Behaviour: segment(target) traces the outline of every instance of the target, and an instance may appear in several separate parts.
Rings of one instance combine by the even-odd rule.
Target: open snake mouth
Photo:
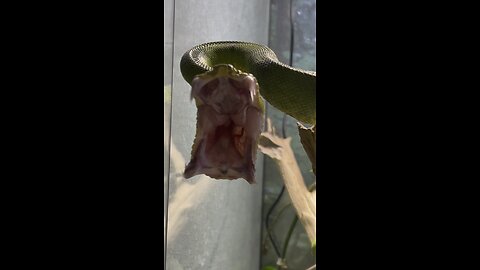
[[[201,141],[196,154],[185,170],[185,174],[186,178],[202,173],[216,179],[231,179],[243,178],[254,181],[248,175],[253,174],[254,169],[248,159],[251,158],[246,152],[247,147],[251,149],[251,141],[247,141],[245,127],[237,126],[232,122],[219,126],[209,134],[206,134],[205,138]]]
[[[255,169],[256,145],[261,131],[263,120],[263,104],[259,104],[258,85],[255,78],[249,74],[239,72],[231,66],[222,65],[217,67],[211,72],[196,77],[192,83],[192,96],[197,104],[197,132],[192,150],[192,158],[185,170],[184,177],[189,178],[198,174],[204,174],[216,179],[232,179],[243,178],[250,183],[255,183],[254,173]]]

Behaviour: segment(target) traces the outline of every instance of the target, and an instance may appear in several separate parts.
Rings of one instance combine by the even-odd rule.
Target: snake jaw
[[[216,179],[232,179],[243,178],[250,183],[255,183],[255,162],[257,145],[263,122],[263,107],[256,80],[252,75],[240,72],[230,65],[219,65],[209,72],[195,77],[192,83],[192,96],[195,100],[197,105],[197,132],[192,150],[192,158],[185,170],[184,176],[188,178],[201,173]]]

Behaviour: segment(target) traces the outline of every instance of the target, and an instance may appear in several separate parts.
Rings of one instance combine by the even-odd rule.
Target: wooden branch
[[[267,121],[267,131],[262,133],[260,138],[259,147],[261,152],[275,160],[284,181],[286,189],[291,199],[293,205],[296,210],[298,217],[305,229],[312,244],[316,243],[316,208],[315,193],[310,193],[307,188],[296,160],[292,149],[290,145],[291,139],[290,137],[284,139],[277,136],[271,124],[270,118]]]

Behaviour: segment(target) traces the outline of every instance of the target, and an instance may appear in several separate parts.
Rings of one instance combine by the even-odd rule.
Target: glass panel
[[[169,165],[169,152],[170,132],[171,98],[172,67],[173,49],[173,0],[165,0],[164,3],[164,247],[166,251],[166,230],[168,198],[168,187]]]
[[[316,0],[297,0],[293,1],[277,0],[271,0],[269,46],[283,63],[290,64],[291,24],[290,19],[290,3],[293,3],[292,8],[294,31],[293,53],[292,66],[307,70],[316,70]],[[264,169],[265,173],[264,180],[264,206],[263,219],[262,266],[270,265],[275,266],[278,257],[266,232],[265,223],[268,212],[281,191],[283,181],[273,160],[265,157]],[[289,269],[306,269],[315,264],[315,254],[311,252],[310,243],[305,231],[300,222],[297,222],[291,235],[288,246],[286,260]],[[281,254],[287,238],[288,232],[295,216],[295,211],[286,190],[278,203],[274,208],[270,217],[270,228],[273,232],[274,240]],[[292,138],[291,145],[304,179],[308,187],[315,182],[315,176],[312,171],[310,161],[300,141],[296,121],[291,117],[287,116],[285,120],[285,135]],[[276,130],[281,133],[284,113],[269,105],[267,115],[271,118]]]
[[[263,155],[258,154],[256,169],[257,184],[251,185],[244,180],[226,181],[214,180],[204,176],[196,176],[187,180],[182,175],[185,165],[189,161],[191,149],[196,130],[196,108],[190,97],[190,87],[181,76],[179,68],[180,59],[184,52],[200,43],[222,40],[239,40],[267,44],[269,1],[251,1],[217,0],[205,1],[183,0],[175,2],[173,56],[172,113],[170,155],[170,168],[166,255],[166,269],[173,270],[182,269],[211,270],[230,269],[235,270],[258,269],[260,265],[260,248],[262,196]]]

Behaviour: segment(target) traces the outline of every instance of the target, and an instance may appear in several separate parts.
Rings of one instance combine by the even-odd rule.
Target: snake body
[[[180,66],[181,72],[185,80],[190,84],[196,76],[213,70],[214,65],[229,64],[242,71],[254,75],[258,82],[260,94],[271,104],[275,107],[300,121],[310,124],[316,124],[316,74],[315,72],[294,68],[280,62],[274,52],[269,48],[263,45],[253,43],[234,41],[223,41],[202,44],[194,47],[186,52],[181,59]]]

